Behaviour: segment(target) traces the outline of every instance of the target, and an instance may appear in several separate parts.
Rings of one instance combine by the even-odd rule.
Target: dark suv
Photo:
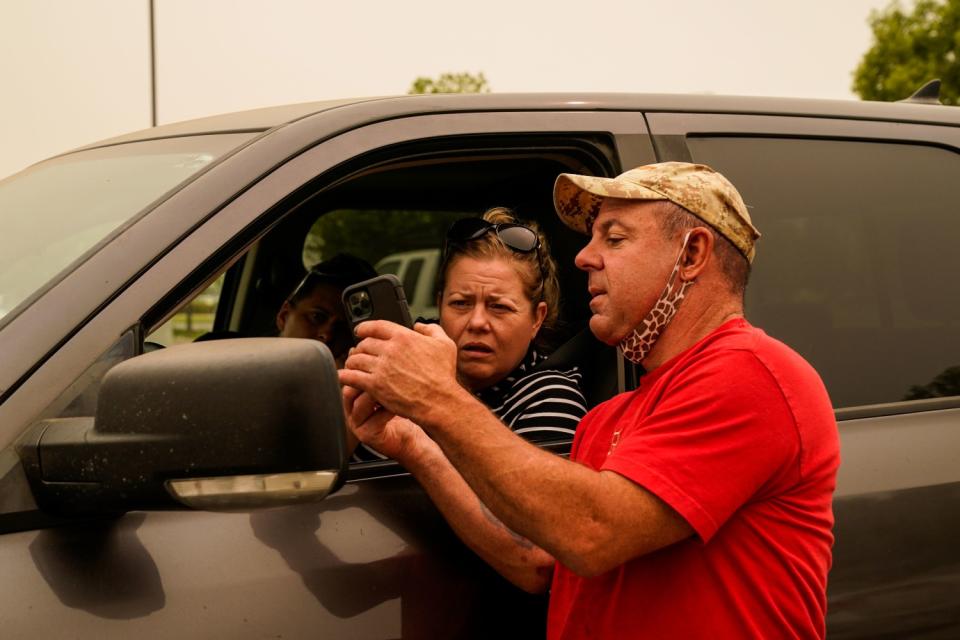
[[[957,637],[960,633],[960,261],[960,109],[929,105],[630,95],[486,95],[416,97],[295,105],[168,125],[106,141],[38,164],[0,183],[0,566],[0,628],[6,638],[286,637],[487,637],[543,634],[544,599],[515,590],[460,544],[413,479],[393,462],[347,463],[333,362],[319,343],[275,339],[275,311],[311,264],[344,250],[376,263],[388,255],[436,249],[450,220],[502,204],[544,225],[561,267],[564,303],[556,357],[577,362],[585,370],[591,405],[636,385],[638,371],[583,331],[589,314],[584,276],[572,266],[581,241],[552,212],[551,187],[558,172],[605,175],[659,160],[691,160],[712,165],[736,183],[763,234],[746,300],[748,318],[807,357],[825,379],[839,419],[843,459],[836,498],[835,563],[830,575],[828,624],[830,637]],[[412,259],[403,276],[411,288],[420,275]],[[562,455],[571,444],[562,440],[544,445]]]

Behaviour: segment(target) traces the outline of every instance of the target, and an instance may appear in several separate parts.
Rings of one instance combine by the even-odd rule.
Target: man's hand
[[[373,411],[375,403],[393,413],[417,420],[445,393],[454,393],[460,390],[456,377],[457,347],[438,325],[418,323],[412,331],[392,322],[376,320],[361,323],[355,332],[362,340],[351,352],[339,374],[341,383],[367,393],[344,404],[356,425],[365,424]]]
[[[343,387],[344,405],[348,427],[358,440],[387,457],[405,463],[425,446],[433,444],[419,426],[405,418],[399,417],[385,409],[375,406],[366,406],[369,395],[361,392],[351,387]],[[354,414],[369,416],[359,424],[352,418]],[[358,407],[358,398],[360,404],[363,408]]]

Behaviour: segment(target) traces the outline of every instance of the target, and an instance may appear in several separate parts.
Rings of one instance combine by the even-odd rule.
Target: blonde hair
[[[488,210],[483,214],[482,219],[492,224],[519,224],[529,228],[536,233],[540,243],[539,250],[525,253],[514,250],[504,244],[495,233],[487,233],[477,239],[464,243],[449,243],[438,276],[438,291],[441,298],[446,283],[447,275],[455,259],[461,256],[489,259],[507,259],[517,266],[517,272],[520,277],[525,295],[535,310],[539,302],[545,302],[548,310],[543,323],[543,328],[550,329],[554,328],[559,314],[560,298],[559,283],[556,263],[551,255],[548,242],[536,222],[518,219],[510,209],[503,207],[496,207]]]

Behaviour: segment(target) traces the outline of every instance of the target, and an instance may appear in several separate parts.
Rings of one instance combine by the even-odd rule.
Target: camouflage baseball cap
[[[705,165],[680,162],[665,162],[638,167],[613,178],[606,178],[572,174],[559,174],[554,187],[554,203],[557,213],[566,225],[581,233],[588,234],[599,212],[601,201],[606,197],[634,200],[668,200],[690,211],[726,238],[752,263],[755,252],[755,242],[761,235],[752,223],[748,210],[737,190],[724,176]]]

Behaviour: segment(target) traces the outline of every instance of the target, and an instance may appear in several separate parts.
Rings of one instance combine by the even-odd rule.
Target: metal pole
[[[157,127],[157,89],[156,66],[156,48],[155,25],[155,7],[154,0],[149,0],[149,18],[150,40],[150,62],[151,100],[151,127]]]

